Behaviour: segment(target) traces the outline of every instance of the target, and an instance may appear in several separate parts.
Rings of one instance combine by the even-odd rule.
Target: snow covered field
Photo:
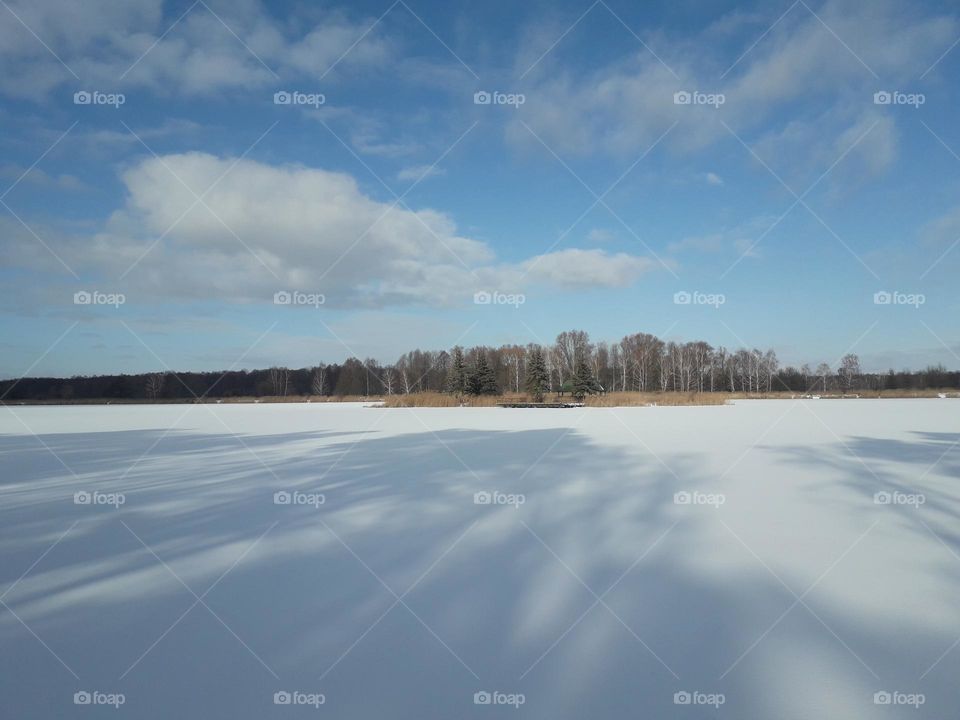
[[[268,717],[429,718],[931,718],[954,717],[960,704],[960,402],[949,400],[757,401],[719,407],[540,410],[470,409],[376,409],[355,405],[20,407],[0,411],[0,705],[3,717],[263,718]]]

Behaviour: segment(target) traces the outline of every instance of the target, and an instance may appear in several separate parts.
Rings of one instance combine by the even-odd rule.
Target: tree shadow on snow
[[[942,653],[944,639],[877,624],[847,609],[806,599],[841,642],[798,607],[765,638],[761,635],[795,600],[756,562],[729,568],[710,563],[718,520],[707,510],[674,505],[677,489],[710,486],[705,461],[694,452],[655,459],[642,451],[595,443],[577,430],[549,429],[506,432],[454,429],[389,436],[376,432],[320,432],[241,436],[148,430],[0,437],[0,455],[13,471],[0,482],[4,599],[12,611],[0,607],[4,662],[0,691],[13,716],[71,716],[73,691],[99,689],[127,694],[123,712],[134,717],[287,717],[292,709],[272,704],[274,691],[324,692],[327,712],[339,718],[485,717],[493,713],[539,718],[708,716],[719,713],[732,717],[874,717],[871,692],[882,687],[850,652],[852,646],[873,656],[909,639],[917,655]],[[847,462],[807,457],[793,447],[784,460],[829,467],[854,485],[866,482]],[[675,691],[724,692],[722,708],[674,706]],[[120,508],[73,504],[75,490],[125,493]],[[520,709],[474,705],[474,692],[524,693]],[[918,464],[951,438],[924,437],[903,456]],[[943,712],[955,698],[933,696],[921,712]],[[72,530],[10,591],[16,580],[75,522]],[[305,504],[275,504],[276,492],[296,493]],[[860,438],[864,456],[888,452]],[[475,493],[498,493],[496,502],[477,504]],[[44,443],[79,475],[75,478],[44,448]],[[949,658],[933,680],[949,682]],[[75,680],[53,652],[81,677]]]

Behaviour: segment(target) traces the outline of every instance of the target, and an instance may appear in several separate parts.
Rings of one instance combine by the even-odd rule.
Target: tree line
[[[960,388],[960,372],[937,366],[918,371],[863,373],[857,355],[847,354],[834,368],[827,364],[781,367],[774,350],[716,348],[703,341],[685,342],[665,341],[644,332],[626,336],[618,342],[592,342],[584,330],[560,332],[553,344],[482,346],[435,351],[411,350],[391,364],[352,357],[343,362],[296,369],[281,367],[221,372],[179,372],[40,378],[0,381],[0,396],[5,400],[88,400],[113,399],[176,400],[204,398],[310,396],[374,396],[428,392],[449,392],[460,395],[527,393],[539,398],[551,392],[577,396],[598,392],[740,392],[757,394],[780,390],[804,393],[856,392],[860,390]]]

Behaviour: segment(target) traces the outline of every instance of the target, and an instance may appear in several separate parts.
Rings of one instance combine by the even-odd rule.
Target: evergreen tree
[[[468,389],[467,374],[467,370],[462,349],[457,345],[453,350],[447,377],[447,390],[460,398]]]
[[[573,396],[578,402],[582,402],[584,398],[587,394],[591,394],[599,390],[599,385],[593,376],[589,366],[584,358],[581,357],[577,362],[571,382],[571,392]]]
[[[526,377],[526,390],[533,398],[535,402],[543,402],[544,396],[549,388],[549,377],[543,353],[540,347],[536,346],[530,352],[527,366]]]
[[[488,363],[484,352],[480,351],[476,354],[476,359],[467,379],[467,388],[469,393],[474,395],[495,394],[499,392],[494,371]]]

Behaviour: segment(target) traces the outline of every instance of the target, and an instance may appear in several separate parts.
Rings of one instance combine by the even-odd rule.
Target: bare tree
[[[829,391],[828,378],[832,377],[832,371],[829,365],[825,363],[820,363],[816,370],[816,374],[821,380],[823,393]]]
[[[367,358],[364,362],[365,376],[365,396],[369,398],[370,392],[371,380],[373,380],[375,384],[378,382],[382,385],[380,369],[379,365],[375,359],[371,358]]]
[[[285,367],[271,367],[269,373],[269,381],[272,395],[277,396],[287,396],[289,381],[289,369]]]
[[[572,376],[577,363],[581,358],[588,362],[590,350],[589,337],[587,332],[579,330],[561,332],[557,337],[553,350],[553,361],[557,371],[559,383],[561,388],[565,379]]]
[[[146,384],[146,393],[148,398],[155,401],[161,394],[165,383],[166,375],[165,373],[155,373],[148,376]]]
[[[523,372],[527,353],[525,348],[515,345],[511,345],[502,347],[499,355],[502,360],[505,371],[505,380],[504,387],[512,388],[514,392],[519,393],[523,383]]]
[[[394,393],[396,378],[396,371],[394,367],[388,365],[383,368],[383,377],[382,381],[386,395],[391,395]]]
[[[322,363],[316,367],[313,372],[311,384],[312,394],[321,396],[326,394],[327,384],[327,366],[323,363]]]
[[[847,354],[842,358],[840,367],[838,373],[842,389],[845,393],[856,386],[857,381],[862,374],[859,358],[856,354]]]
[[[771,392],[773,380],[779,369],[779,361],[774,350],[770,349],[763,355],[763,370],[766,387],[766,392]]]

